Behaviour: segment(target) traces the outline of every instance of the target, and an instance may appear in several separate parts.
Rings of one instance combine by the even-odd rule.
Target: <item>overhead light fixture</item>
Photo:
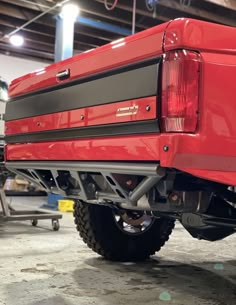
[[[63,5],[62,8],[60,15],[63,18],[71,19],[71,20],[75,21],[78,16],[80,12],[79,6],[74,3],[67,3]]]
[[[17,47],[19,47],[23,45],[24,44],[24,40],[23,36],[19,35],[13,35],[11,36],[10,36],[9,40],[11,44]]]

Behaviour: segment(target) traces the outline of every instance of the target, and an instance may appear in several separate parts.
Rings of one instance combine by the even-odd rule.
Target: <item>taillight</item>
[[[199,83],[200,57],[198,53],[186,50],[179,50],[175,51],[171,51],[165,54],[163,58],[162,91],[162,129],[166,132],[192,132],[196,131],[198,118]]]

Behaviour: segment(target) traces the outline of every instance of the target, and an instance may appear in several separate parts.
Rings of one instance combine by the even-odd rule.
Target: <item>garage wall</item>
[[[23,75],[33,71],[44,67],[48,65],[44,62],[41,62],[29,60],[24,59],[5,55],[0,54],[0,76],[4,78],[8,83],[15,78],[16,78]]]

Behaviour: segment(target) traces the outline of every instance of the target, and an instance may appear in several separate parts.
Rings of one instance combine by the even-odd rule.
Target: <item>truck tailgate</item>
[[[23,77],[13,82],[10,88],[11,101],[7,105],[6,118],[6,143],[17,143],[53,141],[106,136],[153,133],[159,133],[159,125],[157,120],[158,78],[161,61],[163,36],[167,23],[155,28],[128,38],[117,41],[87,53],[76,56],[59,64],[55,64],[45,69]]]
[[[164,23],[155,27],[129,37],[120,39],[111,43],[93,50],[88,51],[58,63],[49,66],[44,69],[39,70],[16,79],[11,83],[10,90],[10,96],[13,98],[43,89],[60,85],[76,80],[90,76],[97,76],[99,73],[145,60],[146,59],[155,57],[163,53],[163,36],[168,23]],[[69,73],[69,78],[61,79],[56,76],[61,72],[66,71],[67,69]]]

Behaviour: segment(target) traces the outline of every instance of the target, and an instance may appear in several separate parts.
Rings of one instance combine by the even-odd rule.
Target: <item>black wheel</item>
[[[38,220],[37,219],[33,219],[31,222],[32,226],[37,226],[38,222]]]
[[[52,227],[54,231],[59,231],[60,227],[59,220],[54,220],[56,219],[52,220]]]
[[[120,261],[138,261],[147,259],[157,251],[159,251],[168,239],[174,227],[174,220],[167,218],[154,219],[143,212],[132,212],[132,211],[121,214],[116,213],[113,209],[105,206],[98,206],[79,201],[75,203],[74,212],[75,223],[80,234],[84,241],[92,250],[106,258],[106,259]]]

